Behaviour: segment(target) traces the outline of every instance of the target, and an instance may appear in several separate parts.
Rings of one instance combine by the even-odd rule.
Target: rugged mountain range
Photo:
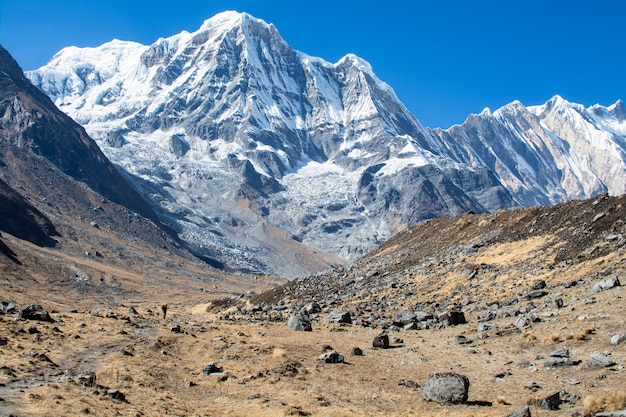
[[[291,49],[274,26],[244,13],[224,12],[206,21],[197,31],[164,38],[149,46],[116,40],[95,48],[65,48],[46,65],[26,76],[87,131],[147,200],[163,222],[172,227],[194,252],[236,269],[293,276],[319,270],[360,256],[407,225],[438,216],[451,216],[468,211],[481,212],[532,204],[551,204],[606,192],[618,194],[626,192],[626,111],[621,101],[607,108],[598,105],[588,108],[555,97],[543,106],[525,107],[518,101],[492,112],[469,116],[464,124],[445,130],[424,128],[396,97],[392,88],[377,78],[368,62],[350,54],[333,64]]]

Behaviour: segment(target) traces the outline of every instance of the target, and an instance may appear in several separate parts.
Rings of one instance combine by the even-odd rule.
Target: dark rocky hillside
[[[111,162],[107,159],[93,140],[88,136],[83,128],[58,109],[46,95],[30,83],[25,77],[20,67],[6,50],[0,46],[0,113],[2,117],[0,125],[0,139],[4,149],[12,146],[45,158],[64,173],[79,181],[84,183],[107,199],[124,206],[146,217],[156,221],[156,215],[143,199],[123,178]]]

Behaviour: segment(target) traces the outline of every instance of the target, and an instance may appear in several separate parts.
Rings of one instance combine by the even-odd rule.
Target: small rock
[[[529,407],[526,405],[505,416],[506,417],[531,417],[531,413]]]
[[[89,372],[91,373],[82,374],[77,377],[77,383],[82,386],[87,387],[94,387],[96,382],[96,374],[93,372]]]
[[[470,383],[466,376],[454,373],[432,374],[422,388],[421,393],[422,397],[427,401],[433,401],[443,405],[462,404],[467,402],[468,394]]]
[[[446,326],[454,326],[468,323],[467,322],[465,316],[463,312],[459,310],[451,310],[443,314],[438,317],[438,321],[442,324]]]
[[[533,291],[540,290],[546,288],[546,284],[545,280],[537,280],[533,283],[532,288]]]
[[[566,349],[562,349],[551,352],[548,358],[544,364],[545,367],[550,367],[569,366],[573,365],[573,361],[569,354],[569,351]]]
[[[124,402],[126,399],[124,394],[118,390],[116,389],[111,389],[107,390],[107,395],[113,399],[115,400]]]
[[[12,314],[16,312],[16,307],[14,303],[12,302],[3,301],[0,305],[0,313],[5,314]]]
[[[331,311],[324,319],[324,321],[329,323],[333,322],[338,323],[344,323],[351,324],[352,322],[351,314],[349,312],[337,311]]]
[[[542,399],[535,399],[529,400],[528,405],[532,405],[536,406],[541,409],[546,410],[558,410],[561,403],[560,391],[557,392],[549,396]]]
[[[389,340],[389,336],[385,334],[382,334],[377,336],[373,339],[372,346],[375,348],[380,348],[385,349],[389,348],[390,345]]]
[[[326,363],[343,363],[344,361],[344,356],[340,354],[337,351],[333,350],[332,351],[326,352],[319,356],[319,360],[321,360],[325,362]]]
[[[178,324],[173,324],[170,328],[171,332],[178,333],[180,333],[182,330],[180,325]]]
[[[469,344],[473,343],[473,341],[465,336],[463,335],[455,335],[454,340],[455,343],[461,345]]]
[[[404,386],[408,388],[419,388],[419,384],[414,381],[405,379],[402,379],[398,381],[398,386]]]
[[[611,337],[610,344],[616,346],[620,344],[626,340],[626,335],[623,333],[617,333]]]
[[[355,356],[362,356],[363,354],[363,350],[358,347],[354,347],[351,352],[352,355]]]
[[[223,372],[223,367],[221,367],[217,366],[215,362],[209,362],[208,364],[203,367],[203,373],[206,375],[221,373]]]

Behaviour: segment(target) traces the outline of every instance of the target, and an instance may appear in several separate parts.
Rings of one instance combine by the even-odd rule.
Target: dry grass
[[[583,406],[583,417],[592,417],[596,413],[604,411],[611,411],[620,410],[626,408],[626,391],[618,390],[594,396],[589,396],[584,399]]]

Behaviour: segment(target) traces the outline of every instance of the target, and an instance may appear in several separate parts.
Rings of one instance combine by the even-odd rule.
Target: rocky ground
[[[128,289],[99,298],[85,290],[83,298],[63,299],[58,292],[43,293],[13,278],[2,283],[3,313],[0,317],[0,414],[23,416],[92,415],[266,416],[287,415],[354,416],[370,415],[471,416],[575,416],[626,406],[624,363],[626,358],[623,275],[625,265],[626,237],[624,197],[604,197],[547,208],[534,208],[429,221],[399,234],[375,251],[347,267],[292,282],[255,295],[269,281],[238,294],[233,285],[227,298],[188,276],[184,286],[160,277],[146,295],[138,288],[143,275],[135,270]],[[36,302],[49,312],[49,319],[20,311]],[[19,260],[26,261],[18,241],[4,238]],[[19,286],[20,292],[11,292],[8,285]],[[160,306],[168,304],[166,317]]]

